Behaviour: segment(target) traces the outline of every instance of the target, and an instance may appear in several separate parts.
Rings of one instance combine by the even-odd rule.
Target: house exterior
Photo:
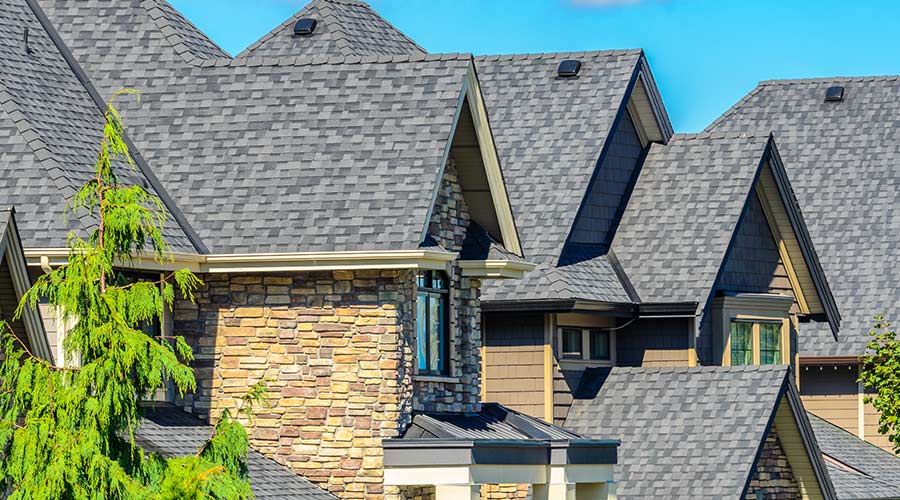
[[[846,327],[831,270],[819,261],[819,242],[782,152],[781,135],[747,122],[734,130],[675,135],[642,50],[514,55],[430,54],[361,1],[315,0],[235,58],[225,53],[163,0],[0,0],[0,206],[16,207],[5,233],[10,285],[0,266],[0,313],[4,318],[30,276],[66,262],[65,235],[91,227],[90,218],[61,218],[65,201],[91,174],[104,101],[124,86],[140,90],[141,101],[119,100],[137,168],[127,176],[164,201],[174,263],[139,261],[129,271],[151,275],[186,266],[205,282],[194,302],[180,299],[158,326],[163,333],[185,336],[196,355],[197,392],[183,396],[161,392],[149,404],[138,442],[172,456],[193,452],[214,419],[258,381],[266,381],[271,406],[258,409],[251,427],[250,475],[257,498],[321,499],[608,498],[893,498],[900,487],[898,460],[806,413],[807,330],[831,344]],[[66,329],[44,305],[24,318],[27,343],[48,359],[59,359]]]
[[[816,317],[810,318],[799,346],[800,362],[800,388],[805,404],[810,411],[863,439],[889,450],[891,446],[886,437],[878,434],[878,415],[872,406],[864,403],[865,392],[858,382],[858,359],[863,353],[877,314],[890,321],[897,317],[896,289],[892,277],[896,274],[895,198],[892,187],[896,176],[896,116],[894,100],[898,92],[897,77],[867,77],[764,81],[707,128],[713,132],[735,131],[751,123],[772,130],[778,138],[788,171],[843,319],[838,343],[833,342]],[[834,97],[826,98],[828,89],[833,89]]]

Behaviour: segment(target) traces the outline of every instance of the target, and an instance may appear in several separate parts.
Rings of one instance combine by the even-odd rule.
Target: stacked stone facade
[[[781,445],[775,428],[773,427],[766,440],[756,466],[756,471],[744,500],[798,500],[802,498],[798,484],[795,479],[787,457]]]
[[[470,411],[480,410],[480,281],[463,277],[455,264],[448,269],[451,286],[450,371],[445,377],[420,377],[415,373],[416,331],[415,324],[416,270],[376,270],[243,274],[209,274],[201,276],[204,286],[196,293],[195,301],[177,300],[174,318],[174,334],[186,336],[196,355],[197,391],[177,400],[188,411],[215,419],[223,410],[238,408],[241,397],[258,381],[266,384],[269,403],[256,409],[249,426],[252,445],[262,453],[291,468],[340,497],[350,499],[405,498],[398,488],[384,491],[382,439],[400,436],[415,410]],[[460,251],[470,217],[451,162],[440,188],[429,226],[432,238],[448,251]]]

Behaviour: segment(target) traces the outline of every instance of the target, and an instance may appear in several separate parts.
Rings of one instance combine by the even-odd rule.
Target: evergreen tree
[[[125,185],[116,173],[136,168],[124,141],[122,120],[114,105],[115,95],[106,108],[102,142],[96,163],[95,177],[84,185],[72,199],[69,209],[76,215],[89,215],[97,223],[86,239],[70,234],[68,263],[37,279],[18,307],[17,316],[43,299],[58,310],[60,323],[72,324],[63,343],[65,358],[56,366],[31,354],[9,325],[3,325],[2,348],[4,358],[0,365],[0,482],[11,500],[102,500],[247,499],[252,497],[246,470],[248,440],[244,427],[225,411],[210,439],[195,455],[169,459],[140,448],[133,439],[141,418],[140,402],[170,380],[180,393],[196,389],[194,375],[188,364],[193,359],[191,350],[182,337],[164,338],[147,334],[141,328],[150,322],[162,320],[164,308],[172,308],[175,295],[174,283],[187,300],[202,282],[188,270],[175,271],[156,282],[124,281],[117,267],[149,252],[158,263],[173,261],[162,232],[168,216],[160,200],[139,186]],[[250,402],[262,395],[259,386],[249,393],[242,411],[249,411]]]

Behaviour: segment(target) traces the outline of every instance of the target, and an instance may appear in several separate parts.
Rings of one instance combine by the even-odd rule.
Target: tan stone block
[[[335,280],[353,280],[355,276],[355,272],[351,271],[337,270],[332,273]]]

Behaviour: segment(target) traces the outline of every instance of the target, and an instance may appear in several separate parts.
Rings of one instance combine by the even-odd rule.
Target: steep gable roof
[[[703,499],[742,498],[753,474],[759,451],[784,400],[802,409],[788,367],[758,366],[754,367],[719,367],[617,368],[593,371],[584,376],[581,389],[569,412],[564,427],[577,433],[601,439],[614,437],[620,439],[619,460],[615,473],[619,499],[651,499],[690,498]],[[834,498],[829,480],[804,413],[793,412],[794,422],[804,440],[805,455],[816,472],[815,482],[825,498]]]
[[[900,259],[900,203],[895,193],[900,177],[900,76],[836,78],[763,82],[708,128],[713,131],[736,131],[751,125],[774,130],[794,190],[809,224],[809,230],[843,316],[840,344],[832,342],[828,330],[814,324],[804,325],[800,341],[800,356],[862,355],[876,313],[891,318],[900,317],[900,306],[896,299],[900,292],[900,269],[896,264]],[[844,101],[824,102],[825,90],[834,84],[845,87]]]
[[[696,302],[702,310],[709,303],[724,269],[741,223],[757,194],[760,178],[765,178],[774,202],[783,207],[787,226],[781,231],[789,231],[798,248],[795,265],[802,266],[811,281],[804,292],[820,301],[829,324],[835,332],[841,319],[808,234],[804,219],[791,191],[773,138],[769,134],[723,133],[706,133],[697,135],[675,135],[667,145],[652,145],[617,232],[613,246],[624,270],[643,302]]]
[[[96,222],[88,216],[63,218],[66,203],[82,185],[94,176],[93,169],[102,134],[103,118],[100,105],[89,84],[80,78],[77,67],[66,56],[65,48],[56,43],[38,11],[25,0],[1,0],[0,5],[0,93],[0,134],[6,139],[0,146],[0,204],[17,208],[21,220],[20,229],[25,247],[65,247],[68,231],[84,232]],[[170,223],[166,226],[165,235],[175,251],[195,252],[186,227],[178,225],[174,207],[170,205]],[[124,165],[119,165],[120,176],[162,197],[167,196],[147,169],[132,170]],[[28,29],[28,49],[24,43],[24,31]]]
[[[882,499],[893,499],[900,498],[900,458],[810,413],[809,418],[816,435],[817,441],[828,462],[829,471],[840,500]]]
[[[476,57],[476,66],[517,223],[523,238],[523,252],[539,267],[516,282],[490,283],[485,289],[484,301],[578,299],[608,302],[632,302],[611,261],[605,256],[583,257],[559,266],[561,253],[592,180],[597,173],[599,161],[615,125],[624,114],[627,101],[641,70],[649,77],[641,50],[622,50],[578,53],[484,56]],[[583,63],[577,79],[559,78],[556,71],[562,59],[578,59]]]
[[[313,0],[303,9],[239,54],[238,58],[251,57],[285,57],[319,55],[341,56],[354,55],[360,56],[369,55],[424,54],[425,50],[383,18],[366,3],[358,0]],[[293,35],[293,26],[299,18],[313,18],[317,20],[316,30],[310,35],[298,37]]]

